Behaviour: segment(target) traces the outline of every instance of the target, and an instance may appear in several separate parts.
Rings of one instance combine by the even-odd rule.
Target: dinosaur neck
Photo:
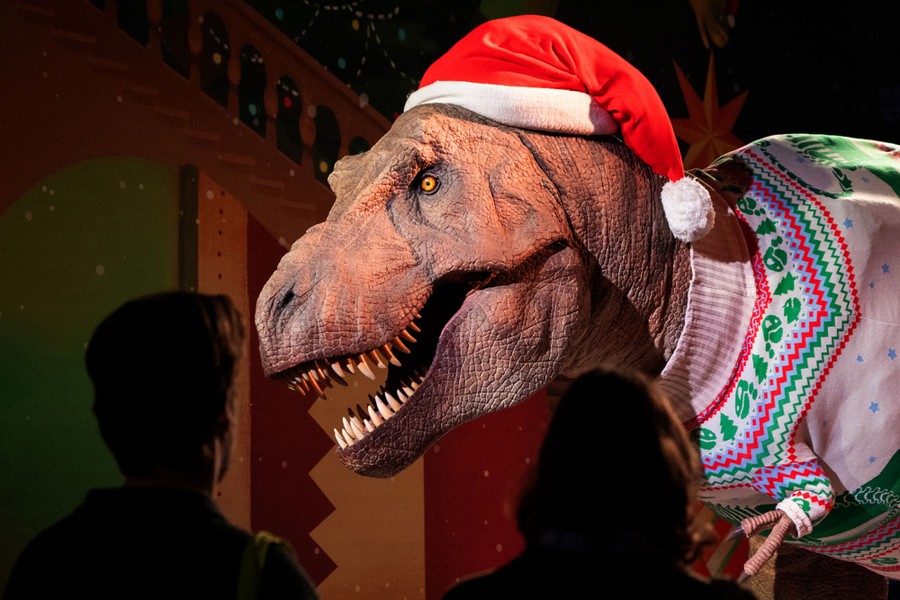
[[[691,274],[689,246],[675,240],[668,228],[659,198],[663,179],[653,174],[624,147],[616,144],[598,145],[601,149],[593,156],[611,176],[586,180],[583,194],[591,198],[580,201],[591,210],[580,209],[581,223],[573,218],[573,227],[581,228],[576,237],[585,241],[584,254],[591,284],[591,322],[582,347],[592,363],[612,362],[637,368],[654,375],[662,370],[675,349],[683,327]]]
[[[607,362],[639,369],[653,375],[659,374],[676,348],[684,322],[690,279],[690,251],[686,245],[675,240],[668,228],[659,197],[664,178],[654,175],[624,144],[607,139],[549,135],[523,131],[520,136],[557,190],[572,232],[571,244],[580,252],[588,284],[588,310],[580,338],[574,342],[562,375],[571,376]]]

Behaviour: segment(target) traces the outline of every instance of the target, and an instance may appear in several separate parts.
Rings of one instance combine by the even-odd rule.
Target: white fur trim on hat
[[[713,227],[715,220],[714,208],[708,191],[701,183],[687,175],[676,181],[669,181],[664,184],[661,194],[661,198],[665,214],[671,231],[676,238],[685,242],[693,242],[705,236]]]
[[[403,111],[408,110],[419,104],[442,103],[457,105],[490,119],[511,126],[526,129],[583,135],[608,135],[618,131],[619,125],[615,119],[586,93],[571,90],[512,86],[456,81],[437,81],[414,92],[408,98]]]

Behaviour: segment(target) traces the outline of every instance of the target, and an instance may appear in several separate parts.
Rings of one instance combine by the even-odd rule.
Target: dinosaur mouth
[[[362,375],[373,381],[379,380],[377,373],[386,377],[375,395],[369,395],[366,402],[356,404],[333,430],[334,436],[342,451],[365,440],[380,427],[400,413],[413,398],[431,368],[441,336],[446,326],[459,311],[467,297],[485,288],[505,286],[523,280],[550,256],[567,246],[563,240],[557,240],[533,253],[521,263],[508,270],[454,273],[443,276],[434,286],[430,296],[411,321],[402,326],[393,338],[379,345],[357,353],[317,359],[299,364],[273,376],[302,394],[315,394],[315,398],[326,398],[326,390],[336,385],[348,387],[348,377]]]
[[[397,414],[414,395],[431,366],[442,330],[457,312],[468,295],[484,287],[494,278],[493,274],[470,274],[446,277],[435,285],[433,292],[424,305],[393,339],[376,347],[354,354],[318,359],[303,363],[274,375],[291,388],[304,395],[312,393],[318,398],[327,398],[326,390],[335,386],[348,387],[347,379],[361,375],[373,381],[384,375],[385,379],[376,394],[370,395],[365,403],[357,403],[334,429],[334,437],[342,450],[359,443]]]

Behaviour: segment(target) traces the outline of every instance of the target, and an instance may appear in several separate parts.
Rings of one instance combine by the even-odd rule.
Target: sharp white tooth
[[[397,389],[396,391],[395,389],[395,395],[397,398],[401,403],[405,403],[408,399],[401,389]]]
[[[392,343],[393,347],[395,347],[405,354],[410,354],[410,350],[402,342],[399,337],[395,337]]]
[[[328,367],[327,362],[325,367],[318,370],[323,379],[331,385],[330,381],[335,381],[340,385],[346,387],[349,385],[344,378],[344,373],[337,361],[330,364],[331,371],[327,371]]]
[[[310,369],[309,374],[309,378],[316,381],[320,381],[320,377],[318,372],[314,369]]]
[[[375,396],[375,400],[378,411],[385,420],[389,419],[394,415],[393,411],[389,407],[384,404],[379,396]]]
[[[340,385],[344,387],[348,387],[348,384],[344,378],[334,373],[331,373],[330,376],[329,383],[330,381],[334,381],[336,382]]]
[[[421,317],[420,313],[416,313],[415,318],[420,319],[421,319]]]
[[[365,425],[366,431],[370,433],[375,431],[375,427],[369,419],[364,419],[363,422],[364,427]]]
[[[323,381],[328,381],[329,377],[327,372],[317,360],[316,362],[316,370],[318,374]]]
[[[316,390],[320,396],[324,396],[324,392],[323,392],[322,388],[314,378],[310,378],[308,382],[311,388]]]
[[[386,370],[387,366],[382,357],[377,351],[373,350],[366,353],[369,358],[375,363],[378,368]]]
[[[401,408],[402,404],[397,401],[389,392],[384,392],[385,398],[388,404],[395,412]]]
[[[352,428],[353,432],[358,440],[361,440],[365,438],[366,434],[364,431],[364,426],[360,423],[358,418],[352,417],[350,420],[350,424]]]
[[[345,365],[344,365],[350,373],[354,373],[356,372],[354,363],[353,362],[349,357],[345,360]]]
[[[401,363],[391,351],[390,348],[390,343],[384,345],[381,349],[384,355],[388,357],[390,363],[398,367],[403,365]]]
[[[410,342],[416,342],[417,340],[405,329],[401,332],[400,337]]]
[[[364,354],[359,354],[359,362],[357,368],[367,377],[371,380],[375,380],[376,378],[370,367],[367,362]]]
[[[416,322],[411,322],[408,327],[412,329],[413,331],[417,332],[421,332],[421,329],[414,323]]]
[[[350,446],[354,445],[356,440],[343,429],[337,431],[341,437],[346,445]]]
[[[349,446],[335,427],[334,432],[335,438],[341,449],[345,449]]]
[[[342,432],[342,433],[348,445],[351,446],[355,444],[356,440],[353,435],[351,435],[345,428]]]
[[[308,372],[303,372],[302,374],[301,372],[301,377],[304,381],[308,381],[309,380],[309,376]]]
[[[343,370],[338,362],[332,362],[330,366],[335,374],[342,378],[346,376]]]
[[[408,386],[402,386],[402,391],[406,394],[407,398],[411,397],[414,393],[414,389]]]
[[[420,385],[418,381],[412,380],[410,383],[410,387],[414,390],[416,390],[419,386]]]
[[[357,436],[348,432],[353,432],[353,428],[351,422],[345,417],[342,418],[343,429],[345,436],[349,434],[348,440],[355,440]]]
[[[376,427],[382,424],[384,421],[378,413],[371,404],[367,406],[369,417]]]

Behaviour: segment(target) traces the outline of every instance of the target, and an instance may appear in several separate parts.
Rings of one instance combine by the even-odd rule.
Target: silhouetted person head
[[[246,328],[236,307],[227,296],[177,291],[160,293],[132,300],[119,307],[98,325],[90,339],[86,353],[86,367],[94,388],[94,410],[101,434],[127,480],[157,480],[163,472],[207,472],[211,461],[218,461],[213,476],[216,482],[224,475],[230,452],[234,377],[242,351]]]
[[[246,324],[227,296],[185,292],[163,292],[130,300],[111,313],[96,327],[86,349],[86,367],[94,388],[94,410],[101,433],[124,475],[124,485],[89,489],[84,499],[68,514],[39,531],[19,553],[3,593],[4,600],[74,597],[97,598],[289,598],[317,600],[316,584],[304,570],[290,541],[264,530],[250,531],[229,520],[216,503],[218,485],[227,468],[236,406],[235,381],[244,349]]]
[[[541,448],[534,479],[523,493],[517,517],[519,528],[529,543],[564,534],[594,546],[609,546],[611,550],[647,549],[669,557],[682,567],[696,558],[700,545],[709,541],[710,530],[695,529],[691,516],[702,475],[698,452],[661,391],[650,379],[636,372],[602,368],[585,373],[573,381],[557,404]]]

